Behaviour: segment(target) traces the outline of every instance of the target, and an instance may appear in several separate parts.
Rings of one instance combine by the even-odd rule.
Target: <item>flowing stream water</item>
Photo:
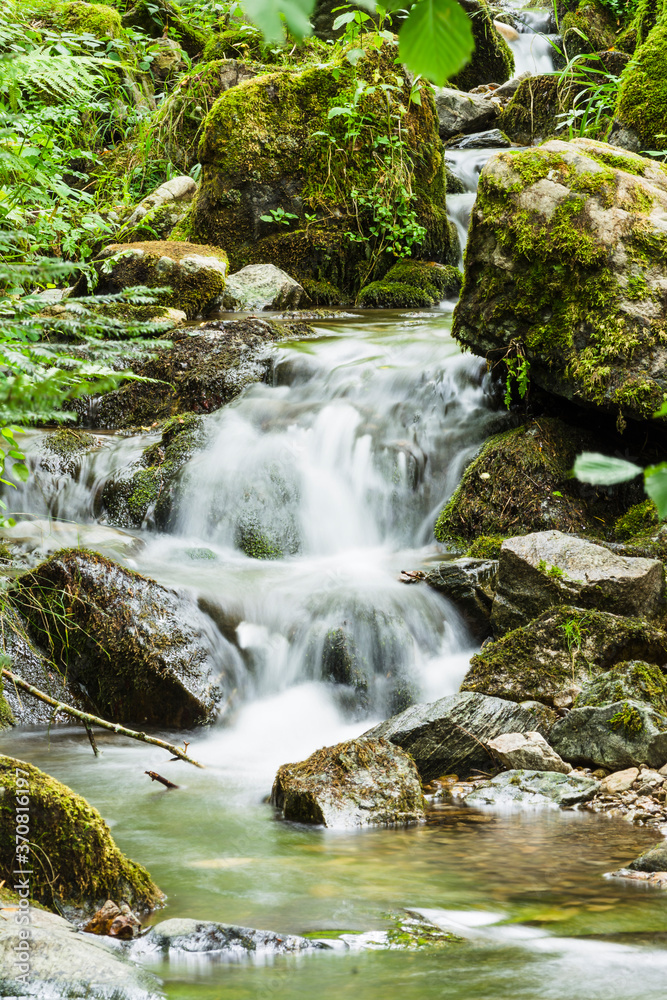
[[[315,337],[276,346],[271,382],[251,387],[236,403],[206,418],[205,447],[187,464],[173,531],[157,533],[150,522],[129,535],[107,530],[96,499],[105,482],[130,465],[156,437],[104,435],[101,447],[85,457],[76,481],[41,471],[15,497],[14,507],[42,518],[41,547],[88,543],[165,584],[193,592],[210,608],[220,656],[237,679],[237,695],[220,723],[188,737],[204,771],[165,761],[162,751],[101,734],[102,757],[92,758],[86,735],[71,727],[27,727],[0,735],[0,751],[29,760],[75,788],[102,812],[122,850],[148,868],[168,897],[166,908],[152,917],[187,916],[290,932],[373,931],[387,926],[387,913],[418,908],[465,939],[461,944],[418,952],[337,950],[305,956],[228,963],[188,958],[150,965],[164,979],[169,997],[196,1000],[385,998],[475,1000],[636,1000],[663,997],[667,965],[667,896],[603,877],[654,842],[654,836],[620,821],[574,812],[484,814],[462,810],[413,829],[336,832],[283,823],[265,801],[278,765],[359,733],[391,711],[398,689],[424,701],[458,690],[473,645],[453,606],[428,588],[398,583],[398,573],[435,559],[432,523],[478,444],[508,421],[496,408],[480,359],[460,354],[450,335],[453,302],[436,309],[417,313],[358,314],[317,326]],[[362,710],[322,677],[323,636],[343,628],[373,678],[372,695]],[[471,150],[449,157],[469,192],[447,200],[464,239],[479,171],[491,152]],[[241,539],[260,533],[278,559],[252,559],[241,550]],[[167,793],[144,778],[147,769],[158,770],[181,786]],[[25,435],[28,452],[38,455],[42,434]]]

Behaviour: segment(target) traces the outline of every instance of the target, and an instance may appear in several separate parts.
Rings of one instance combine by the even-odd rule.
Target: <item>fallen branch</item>
[[[183,750],[173,745],[142,732],[137,732],[82,711],[57,701],[15,675],[6,668],[2,668],[2,675],[18,687],[59,711],[63,712],[81,721],[84,725],[94,725],[111,731],[117,734],[143,742],[161,747],[180,759],[201,768],[205,767],[192,758]]]
[[[162,784],[168,789],[178,789],[179,786],[175,784],[169,780],[165,778],[156,772],[147,770],[148,771],[143,772],[151,777],[151,781],[157,781]]]

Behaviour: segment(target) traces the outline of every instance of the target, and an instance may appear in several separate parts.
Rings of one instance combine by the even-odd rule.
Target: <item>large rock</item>
[[[123,900],[138,909],[154,909],[164,897],[145,869],[122,854],[113,840],[107,825],[99,814],[86,800],[58,781],[26,762],[0,754],[0,877],[11,887],[16,881],[14,869],[22,867],[28,870],[39,867],[48,858],[49,879],[31,878],[32,898],[48,906],[84,908],[94,913],[109,897]],[[30,853],[17,853],[17,813],[23,794],[29,797]]]
[[[599,706],[627,699],[644,702],[650,705],[659,713],[667,716],[667,677],[660,666],[640,660],[632,660],[616,664],[604,673],[589,680],[584,686],[575,703],[576,708],[588,705]]]
[[[628,868],[633,871],[654,872],[658,871],[663,872],[667,871],[667,844],[663,842],[645,852],[629,864]]]
[[[642,499],[631,487],[621,487],[611,498],[572,478],[571,471],[576,455],[585,450],[605,450],[604,442],[587,431],[569,425],[558,419],[543,417],[491,437],[466,469],[459,485],[439,515],[435,527],[436,538],[443,542],[452,541],[463,546],[479,535],[513,535],[549,529],[578,533],[597,531],[600,525],[599,515],[607,518],[623,513],[631,503]]]
[[[386,739],[405,750],[413,757],[423,781],[429,781],[449,773],[465,776],[474,769],[487,771],[494,768],[493,756],[485,749],[488,741],[504,733],[538,731],[544,728],[539,714],[533,710],[508,701],[471,693],[463,693],[445,697],[429,704],[416,705],[363,734],[365,739]]]
[[[373,824],[392,825],[416,822],[424,817],[424,803],[419,775],[412,758],[391,743],[366,734],[363,738],[316,751],[305,761],[281,766],[276,775],[270,801],[282,811],[285,819],[301,822],[322,824],[329,827],[353,827]]]
[[[621,615],[652,616],[661,608],[664,598],[664,574],[662,562],[655,560],[619,556],[604,547],[558,531],[545,531],[506,540],[501,547],[497,587],[491,617],[495,630],[503,632],[519,627],[551,607],[564,604],[610,612]]]
[[[169,727],[188,726],[213,718],[228,683],[220,660],[224,641],[192,601],[95,553],[74,549],[61,551],[31,572],[19,577],[10,591],[13,601],[30,625],[30,632],[50,645],[46,652],[93,711],[115,721],[147,722]]]
[[[520,342],[528,363],[530,379],[547,391],[585,405],[603,407],[623,423],[624,417],[647,418],[661,405],[667,386],[667,348],[663,347],[665,316],[664,293],[665,213],[667,209],[667,175],[660,164],[594,140],[580,138],[567,142],[555,140],[527,150],[497,153],[483,168],[472,218],[463,292],[455,313],[453,331],[459,342],[495,362],[507,356],[512,341]]]
[[[557,708],[570,708],[579,694],[598,682],[613,681],[615,665],[638,658],[660,666],[667,664],[667,633],[643,620],[594,611],[588,611],[566,606],[547,611],[527,624],[484,646],[472,659],[461,689],[509,699],[519,702],[532,699]]]
[[[557,772],[568,775],[572,769],[571,765],[563,761],[555,752],[540,733],[536,732],[527,733],[511,733],[503,734],[488,742],[487,747],[492,750],[504,766],[510,769],[529,769],[545,772]]]
[[[402,106],[401,133],[406,146],[404,185],[409,184],[414,194],[414,221],[425,228],[425,236],[412,248],[417,256],[444,263],[457,263],[457,241],[445,207],[445,169],[432,88],[420,85],[421,103],[410,102],[408,77],[396,75],[394,42],[386,42],[381,51],[368,49],[353,69],[346,60],[299,70],[283,69],[241,83],[219,96],[206,119],[199,148],[202,170],[200,187],[188,219],[176,230],[191,239],[225,247],[233,272],[250,264],[273,263],[297,279],[324,279],[350,296],[372,277],[365,239],[349,239],[386,225],[386,202],[378,203],[378,191],[386,191],[391,214],[399,194],[392,191],[400,176],[395,165],[386,168],[378,161],[372,129],[362,131],[352,144],[346,137],[347,119],[341,115],[329,118],[329,108],[353,103],[357,78],[374,86],[358,101],[357,113],[372,115]],[[380,255],[380,263],[386,271],[390,255]],[[335,155],[330,158],[331,136],[337,143]],[[377,83],[388,83],[392,90],[381,90]]]
[[[252,318],[242,320],[214,321],[193,331],[187,329],[170,334],[168,342],[149,356],[130,357],[127,366],[136,374],[157,381],[147,382],[126,382],[121,388],[104,394],[91,407],[86,399],[75,405],[83,421],[96,427],[115,429],[137,426],[150,426],[159,421],[188,412],[202,414],[216,410],[238,396],[247,385],[264,379],[271,367],[271,344],[287,335],[307,335],[311,329],[304,324],[283,324]]]
[[[167,239],[175,227],[183,218],[197,190],[196,182],[189,176],[182,175],[173,178],[160,186],[137,205],[130,216],[116,235],[116,243],[132,243],[144,240],[160,240]]]
[[[510,79],[514,71],[514,59],[511,48],[495,27],[487,0],[458,0],[470,19],[475,45],[471,58],[462,70],[450,80],[451,84],[462,91],[470,90],[480,85],[494,82],[500,84]]]
[[[499,124],[500,128],[515,142],[525,145],[536,144],[550,138],[560,138],[563,134],[557,130],[563,119],[558,117],[571,109],[576,96],[581,90],[581,85],[575,87],[555,74],[529,76],[520,81],[509,103],[502,113]]]
[[[490,616],[497,578],[498,560],[465,558],[440,563],[426,574],[425,580],[427,584],[451,600],[462,614],[468,626],[477,637],[484,637],[490,634]]]
[[[634,57],[623,73],[618,94],[616,114],[622,123],[632,129],[640,138],[643,147],[662,150],[667,148],[665,120],[665,107],[667,103],[667,22],[662,16],[637,50]],[[641,6],[644,11],[652,10],[652,5]]]
[[[118,948],[103,939],[81,934],[75,925],[58,915],[33,907],[28,910],[30,935],[28,971],[25,979],[18,979],[23,973],[17,966],[19,946],[26,943],[20,932],[25,929],[16,919],[15,902],[0,902],[0,993],[7,997],[42,1000],[68,1000],[86,997],[112,1000],[163,1000],[164,994],[157,979],[150,973],[126,959]]]
[[[295,953],[327,947],[319,942],[297,936],[233,925],[187,918],[171,918],[155,925],[131,948],[131,953],[141,957],[156,951],[167,957],[170,952],[197,954],[211,954],[211,958],[230,957],[246,954],[274,954]]]
[[[223,295],[215,305],[219,308],[242,311],[297,309],[304,293],[303,287],[285,272],[271,264],[258,264],[248,266],[228,277]]]
[[[153,240],[144,242],[110,244],[102,251],[94,263],[100,279],[95,290],[97,294],[115,294],[127,288],[141,285],[150,288],[170,287],[170,292],[155,293],[157,300],[163,305],[183,310],[188,318],[194,318],[208,307],[223,291],[228,268],[227,256],[223,250],[213,246],[181,242]]]
[[[491,126],[498,117],[498,106],[480,95],[467,93],[451,88],[437,88],[435,94],[436,107],[438,116],[440,137],[445,141],[461,133],[468,133],[481,131]]]
[[[467,805],[478,807],[488,806],[505,809],[509,806],[521,808],[552,807],[570,807],[593,798],[599,788],[599,782],[591,778],[546,771],[514,769],[501,773],[489,781],[482,783],[464,797]]]
[[[573,709],[553,726],[549,735],[550,744],[562,758],[576,765],[603,767],[613,770],[618,770],[641,764],[648,764],[652,767],[662,767],[667,761],[667,725],[665,719],[644,703],[628,700],[600,707],[586,707]]]

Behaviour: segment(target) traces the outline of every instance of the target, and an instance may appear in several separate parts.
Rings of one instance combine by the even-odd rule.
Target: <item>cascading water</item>
[[[553,10],[549,8],[521,9],[521,4],[510,4],[510,8],[515,14],[519,37],[509,43],[513,53],[515,62],[515,76],[520,76],[525,73],[539,75],[553,72],[555,48],[559,35],[549,33],[554,18]]]
[[[396,580],[401,569],[417,566],[432,548],[432,529],[437,512],[455,487],[468,457],[501,418],[492,409],[483,386],[483,365],[475,358],[460,355],[449,336],[447,311],[429,316],[355,324],[320,332],[316,338],[282,346],[276,353],[273,385],[255,385],[235,404],[205,418],[205,446],[183,469],[172,533],[150,531],[150,517],[141,533],[142,551],[124,558],[133,566],[164,583],[190,589],[240,651],[248,671],[239,698],[265,697],[302,683],[326,681],[338,705],[360,716],[388,714],[412,701],[455,691],[465,670],[468,638],[452,606],[429,588],[405,586]],[[105,483],[138,459],[155,435],[126,439],[108,436],[99,450],[84,457],[76,479],[57,476],[42,461],[20,497],[19,508],[82,525],[105,519],[95,503]],[[27,448],[36,455],[41,449],[38,435]]]

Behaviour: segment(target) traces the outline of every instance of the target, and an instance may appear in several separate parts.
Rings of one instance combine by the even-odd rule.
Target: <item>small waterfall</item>
[[[527,72],[534,76],[553,72],[554,64],[555,44],[559,36],[547,33],[553,22],[553,10],[549,8],[537,8],[533,9],[520,9],[516,11],[518,38],[509,43],[515,58],[515,77]]]

